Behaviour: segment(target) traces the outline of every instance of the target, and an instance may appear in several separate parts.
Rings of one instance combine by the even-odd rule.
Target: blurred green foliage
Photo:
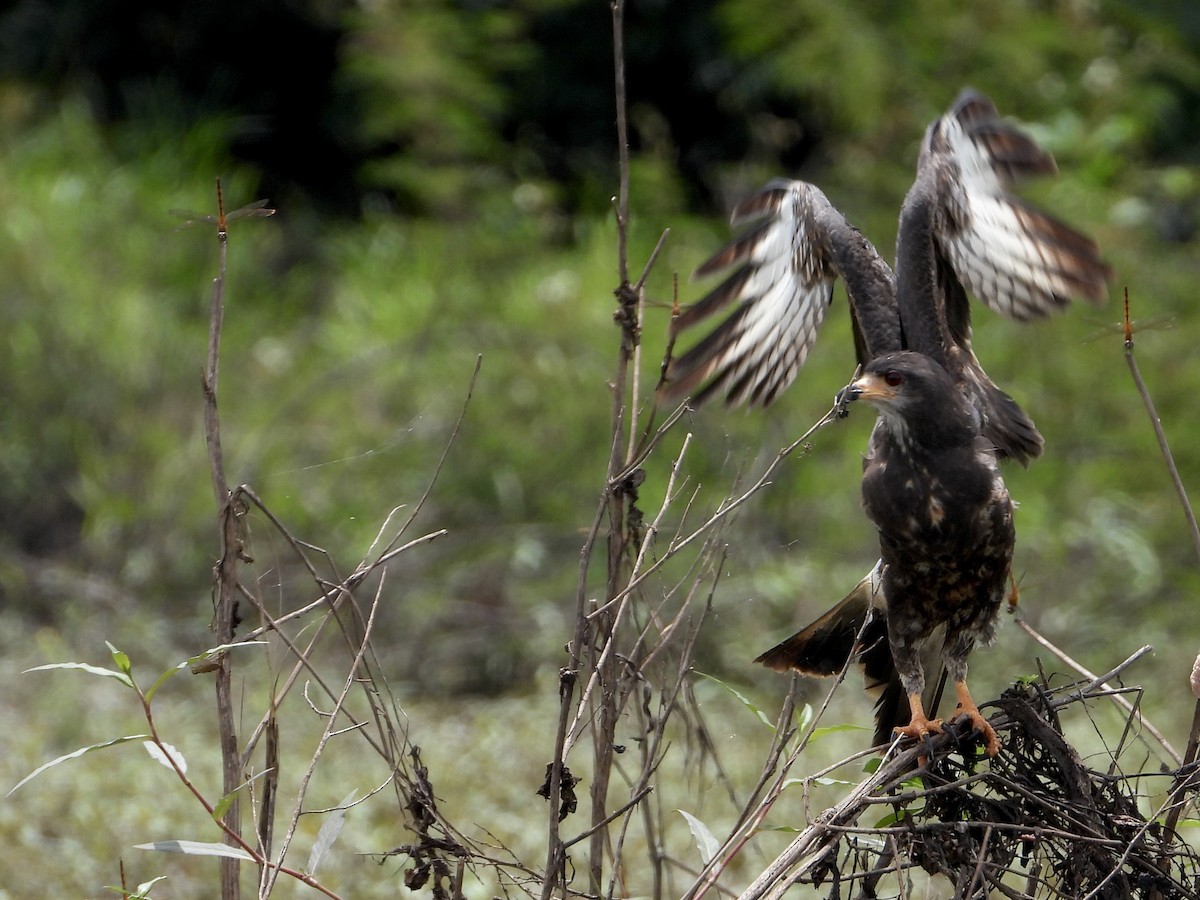
[[[546,681],[568,636],[579,546],[599,497],[608,450],[616,284],[610,42],[605,4],[544,0],[504,5],[425,1],[292,5],[288,27],[311,27],[337,50],[310,56],[326,80],[298,101],[282,82],[255,94],[260,48],[195,42],[184,73],[161,62],[186,28],[148,30],[145,71],[99,65],[120,49],[120,35],[97,22],[93,55],[8,55],[0,88],[0,612],[8,645],[29,652],[68,641],[58,658],[102,655],[105,636],[140,654],[203,644],[217,531],[202,434],[200,385],[217,242],[203,230],[176,231],[170,207],[210,210],[217,172],[233,207],[269,190],[279,215],[232,225],[220,404],[230,480],[249,483],[295,535],[324,547],[344,570],[364,555],[390,510],[420,500],[447,445],[449,454],[416,526],[450,535],[403,559],[378,643],[412,694],[505,692]],[[683,302],[701,295],[685,276],[726,237],[723,207],[768,176],[784,174],[816,181],[881,248],[889,248],[923,128],[968,83],[988,93],[1054,151],[1063,173],[1026,194],[1095,235],[1114,268],[1113,297],[1129,285],[1135,318],[1173,317],[1174,328],[1138,333],[1137,353],[1188,486],[1200,485],[1196,352],[1197,217],[1200,213],[1200,9],[1188,4],[872,2],[633,4],[629,19],[629,101],[634,144],[632,261],[637,272],[665,227],[672,231],[649,281],[641,396],[651,396],[678,272]],[[976,350],[995,379],[1025,404],[1048,438],[1045,459],[1006,474],[1020,506],[1018,564],[1028,615],[1099,670],[1146,641],[1160,650],[1148,672],[1168,696],[1146,697],[1150,712],[1179,717],[1196,635],[1180,633],[1200,585],[1196,561],[1145,415],[1128,379],[1112,301],[1103,311],[1076,309],[1054,322],[1020,327],[979,310]],[[858,507],[859,456],[870,422],[861,415],[822,433],[729,527],[730,558],[697,663],[766,701],[782,684],[745,661],[841,596],[875,559],[874,538]],[[824,411],[853,366],[840,290],[824,336],[796,386],[768,414],[705,408],[684,423],[695,435],[683,472],[703,508],[751,476]],[[1003,685],[1037,654],[1008,629],[998,651],[975,656],[987,684]],[[679,428],[649,465],[641,506],[654,511],[684,436]],[[83,715],[62,723],[39,717],[27,736],[39,745],[77,746]],[[22,680],[14,721],[59,702]],[[9,783],[39,762],[25,744]],[[321,165],[302,165],[310,127]],[[284,547],[254,547],[265,561],[286,559]],[[220,18],[192,23],[202,36],[219,31]],[[4,22],[46,7],[19,2]],[[146,6],[112,4],[144,23]],[[278,8],[243,2],[246,16]]]
[[[419,524],[452,532],[415,565],[402,630],[424,639],[458,617],[453,603],[478,610],[480,626],[558,622],[607,448],[615,232],[608,214],[582,212],[570,198],[613,188],[593,170],[554,166],[553,135],[576,135],[581,156],[596,152],[581,131],[539,120],[513,130],[536,72],[544,99],[565,62],[547,40],[596,11],[560,1],[468,13],[442,0],[373,5],[313,21],[345,30],[332,96],[355,96],[359,119],[344,145],[359,148],[360,215],[321,214],[297,187],[285,188],[276,219],[233,226],[221,400],[229,468],[299,533],[346,561],[365,553],[388,511],[419,499],[463,409],[477,359],[482,367],[464,420]],[[750,0],[691,7],[677,89],[643,79],[670,16],[655,6],[630,8],[630,112],[635,135],[633,261],[644,260],[664,227],[672,233],[649,283],[642,396],[649,396],[663,347],[674,272],[687,273],[727,235],[723,226],[688,212],[699,183],[748,190],[800,148],[811,147],[794,175],[816,180],[881,247],[888,247],[922,128],[965,82],[986,90],[1057,152],[1063,175],[1029,187],[1031,196],[1094,233],[1133,294],[1135,316],[1174,315],[1174,331],[1146,333],[1144,364],[1190,475],[1187,390],[1197,196],[1195,125],[1179,119],[1200,92],[1191,31],[1173,29],[1163,12],[1097,5],[802,4],[774,16]],[[56,104],[47,85],[13,79],[3,86],[3,326],[0,494],[5,597],[10,607],[49,621],[70,621],[82,584],[115,616],[129,602],[191,623],[207,606],[208,566],[215,549],[198,392],[216,247],[209,234],[175,231],[169,207],[211,208],[211,174],[224,171],[231,206],[251,199],[257,172],[232,157],[241,123],[216,114],[188,124],[138,108],[110,122],[65,81]],[[1082,343],[1101,327],[1095,313],[1077,309],[1064,320],[1024,329],[979,312],[979,355],[1041,422],[1050,450],[1029,472],[1011,471],[1030,585],[1087,585],[1101,623],[1130,602],[1166,611],[1190,577],[1172,496],[1156,478],[1152,438],[1122,370],[1117,339]],[[838,594],[874,553],[856,501],[857,458],[866,422],[822,433],[817,449],[739,517],[746,553],[730,566],[755,594],[766,583],[776,628]],[[798,386],[768,415],[707,409],[696,415],[688,475],[718,498],[738,471],[754,471],[823,407],[850,367],[841,303]],[[696,156],[682,141],[687,113],[663,102],[700,85],[726,118],[745,120],[745,157]],[[496,687],[528,670],[516,638],[481,670],[508,673]],[[577,34],[585,59],[608,45],[607,33]],[[647,507],[661,495],[665,456],[643,489]],[[738,666],[750,648],[736,647],[716,663]],[[606,91],[610,72],[596,68],[589,91]],[[398,216],[391,210],[414,205],[436,215]],[[1126,564],[1138,574],[1130,586],[1113,580]],[[803,613],[793,612],[794,596],[812,596]]]

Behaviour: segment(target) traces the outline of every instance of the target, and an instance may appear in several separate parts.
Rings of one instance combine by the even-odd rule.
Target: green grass
[[[328,550],[343,574],[363,556],[389,510],[420,499],[464,405],[477,357],[483,360],[462,428],[415,528],[450,532],[396,566],[375,642],[448,816],[475,837],[490,835],[535,865],[544,863],[546,811],[536,792],[551,754],[562,646],[570,638],[579,548],[599,495],[608,448],[609,391],[617,337],[613,324],[614,228],[606,219],[572,221],[568,240],[553,208],[489,195],[474,222],[447,224],[373,216],[358,224],[278,220],[236,223],[232,233],[221,411],[231,480],[250,483],[295,534]],[[50,559],[30,552],[10,532],[3,547],[3,785],[12,785],[45,761],[84,745],[143,730],[135,704],[114,685],[74,672],[19,673],[30,666],[70,660],[107,664],[104,639],[129,652],[141,672],[160,671],[210,644],[210,568],[218,548],[201,429],[200,377],[216,241],[201,232],[174,233],[168,207],[207,207],[212,173],[225,170],[232,205],[247,201],[252,174],[232,169],[209,130],[165,137],[132,162],[121,142],[70,105],[1,143],[4,297],[2,500],[52,527],[64,502],[83,510],[80,542]],[[977,350],[990,372],[1030,410],[1047,437],[1047,458],[1006,475],[1017,500],[1022,604],[1031,620],[1092,670],[1103,671],[1145,642],[1157,651],[1128,676],[1148,688],[1142,708],[1182,748],[1192,702],[1185,681],[1197,648],[1189,618],[1200,576],[1149,427],[1127,374],[1118,337],[1084,342],[1118,314],[1113,303],[1026,328],[979,312]],[[861,415],[822,432],[726,529],[729,557],[696,662],[768,711],[777,709],[787,682],[747,661],[840,598],[875,560],[874,535],[857,505],[859,458],[871,422]],[[0,896],[102,896],[123,858],[133,882],[168,873],[155,897],[211,897],[215,863],[131,850],[136,843],[173,838],[215,840],[215,830],[164,768],[133,745],[105,750],[47,771],[0,805]],[[1193,246],[1161,244],[1149,225],[1122,225],[1112,212],[1136,184],[1064,189],[1046,201],[1068,219],[1089,224],[1133,298],[1135,316],[1175,315],[1176,328],[1138,335],[1137,354],[1188,485],[1199,484]],[[709,508],[821,415],[853,367],[840,294],[825,335],[797,385],[767,414],[705,408],[679,427],[648,467],[640,505],[654,511],[686,429],[695,436],[683,473]],[[673,272],[688,273],[725,235],[723,226],[673,213],[670,198],[634,220],[635,269],[668,225],[673,233],[649,283],[643,384],[650,391],[665,340]],[[350,897],[394,896],[402,879],[397,859],[377,866],[370,856],[412,840],[387,791],[352,812],[324,876]],[[176,676],[158,699],[164,737],[188,755],[196,780],[215,793],[217,760],[209,679]],[[734,793],[752,783],[771,734],[735,697],[702,679],[695,690]],[[655,804],[692,813],[718,833],[733,815],[726,791],[682,724]],[[1051,659],[1008,626],[995,646],[974,655],[972,683],[984,698]],[[323,807],[384,781],[348,735],[333,744],[308,804]],[[263,519],[252,518],[259,593],[275,602],[302,583]],[[322,724],[299,704],[285,720],[285,747],[305,760]],[[863,738],[853,731],[824,738],[805,763],[806,772],[847,755]],[[832,787],[806,801],[788,794],[773,823],[796,824],[837,796]],[[867,723],[870,704],[851,690],[840,691],[828,722]],[[695,862],[685,818],[674,816],[668,848]],[[746,880],[787,834],[778,833],[732,875]],[[259,714],[262,682],[248,682],[244,723]],[[297,845],[302,862],[320,821],[306,816]],[[646,191],[667,177],[650,164],[638,173]],[[486,872],[469,896],[492,896]],[[804,697],[817,703],[824,686],[810,684]],[[892,211],[871,214],[887,228]],[[684,301],[702,289],[684,282]]]

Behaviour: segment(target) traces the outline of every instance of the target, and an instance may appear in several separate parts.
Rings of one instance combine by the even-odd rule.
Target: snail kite
[[[895,720],[910,720],[896,731],[916,739],[941,730],[941,722],[928,719],[923,706],[925,679],[920,650],[936,630],[942,633],[941,654],[957,693],[959,710],[984,737],[989,756],[999,751],[997,737],[972,700],[966,685],[967,657],[977,643],[991,641],[1007,587],[1015,537],[1012,503],[999,470],[995,448],[980,433],[974,408],[943,368],[927,356],[906,350],[877,357],[845,391],[847,400],[864,400],[878,408],[878,419],[863,466],[862,504],[879,533],[881,562],[854,593],[815,623],[759,658],[768,667],[824,675],[840,672],[859,639],[868,682],[884,688],[889,707],[881,710],[875,742],[882,743]],[[866,613],[873,601],[884,608],[886,615],[871,619],[862,635]],[[898,708],[897,699],[907,696],[908,710]]]
[[[1109,271],[1092,240],[1007,192],[1018,177],[1055,172],[1054,159],[1022,131],[1000,118],[991,100],[969,89],[926,131],[914,181],[901,208],[894,272],[818,188],[805,182],[776,180],[734,210],[734,225],[758,222],[698,268],[698,277],[733,269],[731,276],[673,321],[676,333],[735,303],[733,314],[668,367],[663,400],[723,394],[728,402],[768,404],[794,380],[817,336],[839,275],[846,284],[856,353],[866,372],[843,396],[876,404],[879,414],[864,465],[863,503],[879,532],[882,560],[849,596],[820,619],[756,660],[772,668],[821,675],[837,673],[856,650],[870,688],[883,688],[876,714],[876,744],[885,741],[893,725],[913,738],[941,728],[925,714],[922,691],[926,684],[918,651],[934,631],[944,632],[941,654],[957,689],[960,708],[983,734],[989,755],[998,751],[998,741],[966,691],[966,659],[973,645],[992,638],[1013,551],[1012,505],[995,463],[1009,456],[1025,464],[1042,453],[1043,437],[1018,404],[989,380],[972,349],[968,290],[991,309],[1019,321],[1043,318],[1078,297],[1102,303]]]

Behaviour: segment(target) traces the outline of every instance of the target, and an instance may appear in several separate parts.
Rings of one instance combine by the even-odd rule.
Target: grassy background
[[[575,206],[552,180],[519,169],[481,189],[457,163],[431,173],[432,212],[416,215],[368,203],[352,218],[281,201],[276,219],[232,226],[221,403],[230,480],[251,484],[296,534],[324,548],[344,571],[363,555],[389,511],[421,497],[461,411],[477,358],[483,362],[462,428],[418,525],[450,532],[394,567],[376,644],[446,809],[534,862],[544,850],[544,802],[534,795],[551,755],[560,649],[570,635],[579,546],[598,497],[608,451],[616,231],[596,189]],[[0,379],[1,669],[4,731],[0,784],[12,785],[42,762],[90,743],[143,730],[135,706],[110,683],[70,672],[19,674],[30,666],[70,659],[107,665],[106,639],[130,653],[139,670],[156,674],[209,644],[210,568],[217,551],[198,390],[216,248],[209,233],[175,230],[170,207],[211,208],[212,174],[222,172],[231,206],[255,199],[261,170],[230,154],[228,121],[103,123],[78,94],[53,105],[38,91],[7,83],[0,97]],[[1136,669],[1147,715],[1182,748],[1192,705],[1185,681],[1198,647],[1193,611],[1200,578],[1182,515],[1122,358],[1117,295],[1128,284],[1135,318],[1170,317],[1172,328],[1138,333],[1137,353],[1187,485],[1200,483],[1196,414],[1196,146],[1165,150],[1151,125],[1165,93],[1139,33],[1185,86],[1196,80],[1173,40],[1105,6],[1071,44],[1072,24],[1029,13],[1023,25],[1048,28],[1044,53],[1002,72],[1016,24],[990,22],[1002,40],[974,63],[909,60],[915,100],[897,110],[889,73],[851,64],[880,55],[868,45],[840,63],[854,78],[824,82],[790,55],[816,49],[758,43],[732,17],[727,23],[740,60],[764,60],[838,124],[798,176],[816,181],[882,249],[893,245],[897,210],[925,122],[968,80],[1023,118],[1055,152],[1064,174],[1025,193],[1096,236],[1115,272],[1111,303],[1022,327],[977,310],[977,352],[994,378],[1029,410],[1047,438],[1046,458],[1005,474],[1016,499],[1022,603],[1030,620],[1087,666],[1101,672],[1146,642],[1157,651]],[[875,539],[858,506],[858,475],[870,417],[859,415],[828,430],[728,527],[729,558],[695,663],[774,711],[787,682],[747,661],[842,596],[876,559]],[[56,767],[0,804],[0,896],[101,896],[123,857],[134,881],[169,873],[155,896],[209,897],[215,864],[130,850],[133,843],[170,838],[214,839],[201,814],[159,765],[129,745]],[[683,474],[710,506],[818,418],[853,367],[841,292],[823,337],[798,383],[768,414],[705,408],[676,429],[648,470],[642,507],[655,510],[684,430],[696,435]],[[687,149],[661,134],[654,109],[637,105],[631,257],[639,267],[665,227],[672,232],[650,279],[643,335],[645,394],[654,386],[677,272],[685,302],[701,295],[685,276],[728,235],[720,217],[691,203],[681,164]],[[362,857],[406,842],[395,809],[381,801],[355,810],[324,876],[349,896],[394,896],[401,864]],[[752,781],[771,734],[738,700],[701,677],[694,688],[734,793]],[[204,678],[177,677],[159,699],[162,731],[217,790],[211,689]],[[696,735],[681,726],[674,793],[654,801],[696,813],[717,831],[732,806]],[[980,698],[1035,670],[1040,651],[1009,626],[994,647],[972,658]],[[310,805],[325,806],[382,782],[347,744],[332,748]],[[283,549],[254,521],[263,595],[283,595],[290,578]],[[1056,112],[1054,79],[1074,87],[1104,59],[1118,68],[1118,82]],[[714,175],[731,195],[769,172],[760,157]],[[812,769],[849,753],[862,734],[831,734],[814,751]],[[321,727],[301,713],[287,720],[286,745],[302,755]],[[843,690],[828,721],[866,723],[868,703]],[[920,29],[916,18],[865,31],[867,44]],[[837,4],[805,7],[836,33]],[[681,816],[670,846],[683,857],[691,839]],[[247,680],[246,721],[254,721],[260,681]],[[1027,69],[1037,87],[1024,97],[1016,86]],[[469,882],[471,896],[490,896],[492,885]]]

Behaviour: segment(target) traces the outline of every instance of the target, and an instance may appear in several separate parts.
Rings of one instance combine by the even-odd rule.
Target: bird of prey
[[[1015,401],[992,383],[971,350],[971,322],[967,291],[1004,316],[1023,321],[1045,317],[1078,296],[1098,303],[1106,299],[1108,270],[1090,239],[1009,193],[1007,187],[1020,176],[1056,172],[1053,158],[1017,127],[1001,119],[990,99],[966,89],[949,111],[927,128],[914,179],[900,213],[894,273],[865,236],[849,223],[816,186],[802,181],[775,180],[733,210],[733,224],[757,223],[698,267],[697,278],[733,269],[731,276],[673,320],[675,334],[736,303],[733,313],[689,351],[670,362],[661,396],[668,401],[690,395],[696,403],[717,392],[730,402],[768,404],[795,379],[817,337],[839,275],[846,285],[859,364],[885,353],[906,349],[924,353],[946,368],[975,406],[983,433],[1002,455],[1026,463],[1042,453],[1043,437]]]
[[[1042,453],[1042,436],[1016,402],[991,382],[972,351],[968,290],[986,305],[1017,321],[1044,317],[1078,297],[1101,303],[1109,273],[1092,240],[1010,194],[1006,188],[1021,175],[1055,172],[1054,160],[1030,138],[1000,117],[989,99],[968,89],[926,132],[914,181],[901,208],[894,274],[869,241],[811,183],[776,180],[734,210],[734,224],[759,222],[699,267],[700,277],[733,268],[733,274],[674,321],[674,330],[686,329],[736,301],[736,309],[715,330],[668,366],[664,399],[691,395],[694,401],[722,392],[730,403],[769,403],[794,380],[815,340],[839,275],[846,284],[857,356],[867,373],[845,393],[877,405],[880,413],[864,466],[863,503],[880,536],[882,560],[849,596],[817,621],[756,660],[774,669],[834,675],[856,651],[871,687],[884,689],[876,713],[876,744],[883,742],[894,725],[914,738],[941,728],[926,716],[921,694],[925,680],[918,651],[935,630],[944,632],[942,649],[961,707],[995,754],[1000,746],[966,689],[966,658],[974,644],[991,639],[1014,547],[1011,504],[995,463],[1010,456],[1025,464]]]
[[[999,609],[1006,594],[1015,539],[1011,501],[1001,476],[994,447],[980,434],[974,407],[943,368],[926,355],[902,350],[875,358],[846,390],[847,400],[864,400],[878,408],[878,418],[864,463],[862,506],[879,532],[881,562],[858,589],[815,623],[757,659],[768,667],[824,675],[839,673],[858,645],[868,684],[884,688],[884,705],[877,713],[876,743],[884,743],[894,721],[908,721],[895,731],[916,739],[941,730],[941,721],[928,719],[924,707],[925,679],[921,648],[936,630],[942,633],[941,654],[956,690],[958,709],[983,736],[987,754],[996,755],[1000,742],[970,696],[966,683],[968,655],[976,644],[992,641]],[[881,605],[884,615],[866,618],[871,604]],[[908,698],[907,711],[896,707],[901,695]]]

